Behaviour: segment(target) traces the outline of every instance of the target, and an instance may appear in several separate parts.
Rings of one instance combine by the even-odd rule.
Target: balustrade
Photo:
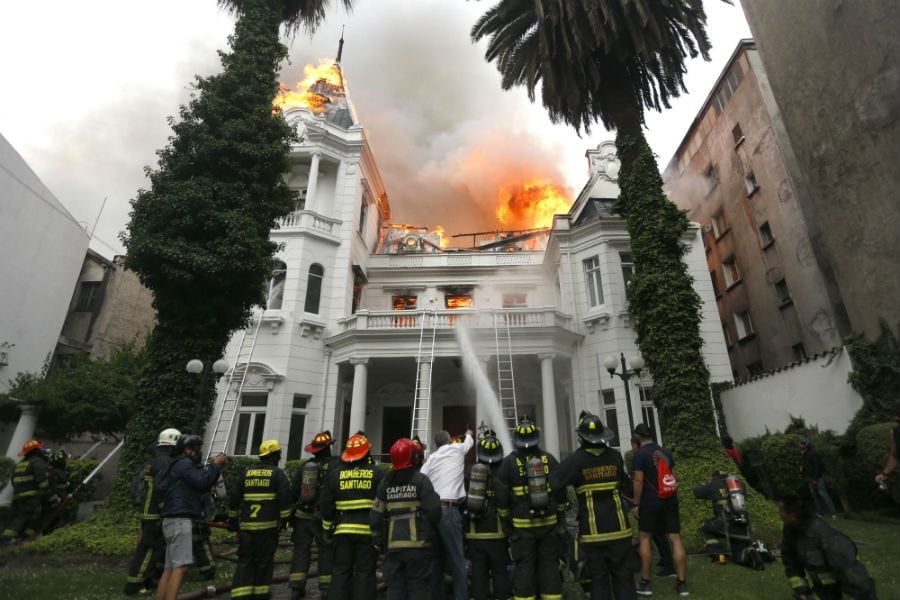
[[[450,310],[426,311],[430,315],[434,315],[436,329],[451,329],[458,326],[473,328],[492,328],[494,324],[494,315],[501,317],[505,314],[510,328],[547,327],[557,327],[572,329],[571,317],[551,308],[542,309],[460,310]],[[340,331],[362,330],[405,330],[420,329],[424,311],[362,311],[349,317],[339,320]]]

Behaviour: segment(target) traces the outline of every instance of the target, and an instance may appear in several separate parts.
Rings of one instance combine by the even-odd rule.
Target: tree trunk
[[[709,374],[701,353],[700,320],[700,300],[693,288],[693,283],[683,259],[686,249],[683,238],[688,226],[687,218],[663,193],[661,176],[654,156],[646,141],[636,103],[625,94],[615,121],[618,126],[616,141],[621,162],[619,178],[620,196],[615,208],[626,218],[635,268],[629,287],[629,308],[639,347],[653,378],[653,399],[659,411],[667,445],[674,447],[683,455],[709,455],[713,451],[721,454],[714,427],[714,421],[709,399]]]

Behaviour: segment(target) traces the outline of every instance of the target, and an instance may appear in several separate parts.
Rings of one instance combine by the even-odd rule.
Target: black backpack
[[[150,463],[146,462],[136,470],[132,477],[130,488],[131,492],[132,504],[137,510],[142,510],[145,502],[148,489],[146,478],[149,474],[152,467]]]

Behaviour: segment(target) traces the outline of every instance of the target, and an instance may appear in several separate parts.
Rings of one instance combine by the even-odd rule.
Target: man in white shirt
[[[434,558],[432,573],[432,600],[443,600],[444,571],[448,568],[453,579],[455,600],[468,600],[468,576],[463,547],[463,523],[461,510],[466,497],[464,482],[465,456],[474,445],[473,431],[467,429],[463,443],[452,443],[450,435],[447,431],[440,431],[434,438],[436,449],[428,458],[422,467],[420,472],[429,478],[441,500],[442,516],[437,533],[439,542],[433,545]]]

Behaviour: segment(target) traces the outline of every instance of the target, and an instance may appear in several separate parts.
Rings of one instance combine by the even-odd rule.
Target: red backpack
[[[656,466],[657,474],[657,482],[656,486],[650,485],[655,488],[658,498],[663,499],[667,499],[676,495],[678,488],[678,483],[674,474],[669,465],[665,454],[660,451],[650,452]]]

